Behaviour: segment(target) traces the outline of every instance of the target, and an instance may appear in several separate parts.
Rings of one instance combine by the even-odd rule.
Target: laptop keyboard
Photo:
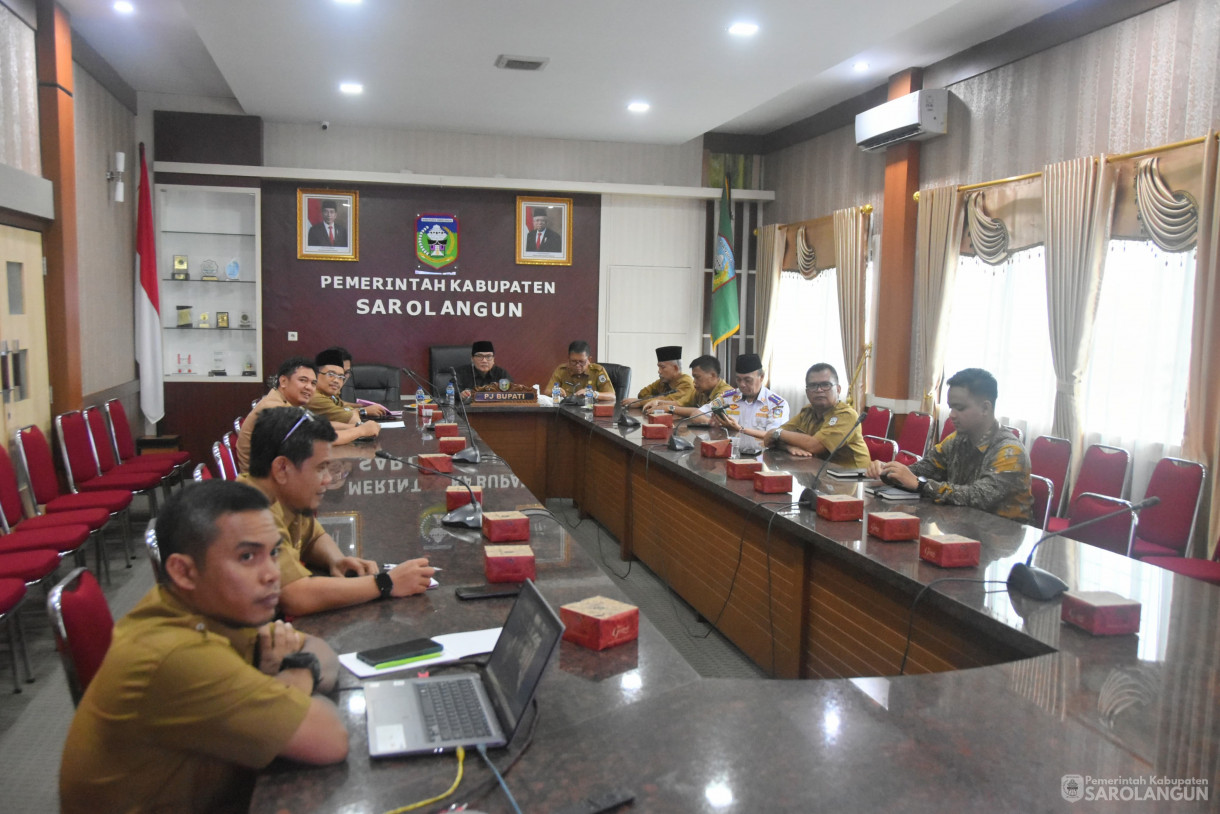
[[[426,731],[430,741],[440,741],[485,738],[491,736],[491,731],[479,701],[473,678],[441,682],[428,683],[416,686],[423,712]]]

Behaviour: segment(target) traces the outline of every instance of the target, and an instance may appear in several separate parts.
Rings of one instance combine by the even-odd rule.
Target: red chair
[[[192,475],[194,482],[200,482],[213,478],[212,472],[205,463],[199,463],[194,469]]]
[[[887,462],[893,461],[899,450],[895,441],[888,439],[865,435],[864,440],[869,451],[871,460],[876,460]]]
[[[43,548],[23,551],[0,552],[0,580],[12,578],[19,579],[28,587],[45,581],[55,573],[59,565],[60,559],[58,551]]]
[[[119,473],[134,474],[153,473],[159,476],[161,486],[168,500],[170,493],[170,487],[177,477],[177,467],[166,457],[161,458],[147,457],[141,458],[125,463],[119,461],[113,437],[102,412],[94,406],[84,409],[82,414],[88,427],[93,444],[93,450],[102,474]]]
[[[114,621],[104,595],[93,576],[87,569],[78,568],[53,587],[48,596],[47,608],[74,704],[78,704],[88,686],[100,667],[112,640]]]
[[[911,453],[903,450],[899,450],[893,459],[899,463],[909,467],[922,460],[922,456]]]
[[[932,419],[930,415],[919,412],[910,412],[907,416],[897,439],[897,445],[899,449],[921,456],[925,453],[929,438],[932,424]]]
[[[1050,510],[1054,497],[1054,483],[1049,479],[1032,473],[1030,485],[1034,501],[1032,514],[1034,525],[1045,530],[1050,514]]]
[[[1002,429],[1006,430],[1012,433],[1018,441],[1022,441],[1022,433],[1020,429],[1014,426],[1008,425],[1002,425]]]
[[[1130,459],[1129,453],[1124,449],[1098,444],[1094,444],[1087,449],[1078,475],[1072,490],[1070,505],[1074,505],[1078,497],[1086,492],[1109,497],[1117,498],[1121,497],[1126,480]],[[1047,531],[1060,531],[1069,525],[1067,518],[1051,518],[1048,522]]]
[[[14,438],[14,445],[21,463],[23,474],[36,505],[42,506],[46,514],[51,515],[93,508],[103,508],[113,517],[117,517],[121,520],[128,562],[130,568],[131,545],[130,506],[134,496],[130,490],[104,490],[62,495],[49,444],[39,428],[33,425],[20,428]]]
[[[230,448],[226,445],[219,442],[214,442],[212,446],[212,453],[222,480],[235,480],[238,475],[235,459]]]
[[[1147,564],[1155,565],[1169,571],[1220,586],[1220,543],[1218,543],[1212,560],[1198,558],[1180,557],[1146,557],[1141,561]]]
[[[32,682],[33,678],[19,615],[28,588],[23,580],[15,578],[0,579],[0,621],[4,622],[7,629],[10,656],[12,661],[13,685],[14,694],[21,692],[17,658],[19,648],[25,665],[27,682]]]
[[[955,432],[955,427],[954,423],[950,417],[946,417],[943,423],[940,438],[940,442],[943,442],[947,437]]]
[[[1142,511],[1140,515],[1139,533],[1133,544],[1132,556],[1142,559],[1151,556],[1173,556],[1184,557],[1193,534],[1206,469],[1199,463],[1171,457],[1160,459],[1154,470],[1145,495],[1160,497],[1162,502]]]
[[[122,472],[113,472],[102,474],[90,432],[80,411],[71,411],[56,417],[55,424],[70,490],[77,493],[104,490],[123,489],[135,494],[145,494],[149,499],[151,515],[156,516],[156,489],[161,485],[161,476],[156,473]]]
[[[1029,454],[1032,473],[1048,479],[1054,487],[1053,494],[1057,501],[1050,504],[1049,511],[1052,518],[1059,515],[1068,476],[1072,453],[1072,444],[1065,439],[1052,436],[1039,436],[1031,445]]]
[[[1128,512],[1073,532],[1071,538],[1120,554],[1129,555],[1138,520],[1135,511]],[[1130,501],[1109,496],[1086,492],[1081,494],[1074,499],[1065,525],[1072,525],[1096,518],[1124,507],[1131,509]]]
[[[112,399],[103,404],[118,459],[122,464],[141,460],[145,457],[149,460],[167,459],[172,462],[181,480],[189,469],[191,453],[182,451],[167,451],[148,456],[139,456],[137,450],[125,409],[119,399]]]
[[[244,419],[244,417],[240,416],[235,418],[233,423],[235,432],[240,434],[241,430],[241,426]]]
[[[862,434],[883,438],[887,436],[893,415],[890,409],[878,406],[871,406],[861,426]]]

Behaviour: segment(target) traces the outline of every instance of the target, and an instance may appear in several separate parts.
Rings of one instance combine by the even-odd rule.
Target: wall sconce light
[[[115,203],[120,203],[124,202],[124,185],[125,153],[120,151],[114,154],[113,170],[106,172],[106,180],[115,182],[113,193],[113,199]]]

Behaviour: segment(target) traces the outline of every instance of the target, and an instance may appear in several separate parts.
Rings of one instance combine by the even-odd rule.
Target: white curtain
[[[866,286],[867,248],[871,208],[851,207],[834,212],[837,282],[842,349],[846,370],[840,374],[844,400],[854,405],[858,409],[863,406],[867,374],[863,369],[866,339]],[[854,385],[850,385],[853,374],[859,367],[862,372]]]
[[[764,371],[768,374],[772,374],[772,364],[775,348],[773,327],[773,319],[779,300],[779,285],[782,261],[785,253],[785,236],[779,225],[761,226],[758,232],[758,253],[755,298],[755,322],[756,344],[759,349]]]
[[[783,271],[779,280],[776,309],[773,313],[771,333],[775,350],[769,387],[787,400],[793,413],[805,407],[804,374],[813,363],[826,362],[836,367],[842,385],[846,386],[849,374],[844,372],[838,304],[837,271],[833,268],[821,272],[815,279],[805,279],[797,272]]]
[[[963,221],[960,199],[955,186],[920,190],[918,201],[911,357],[910,399],[921,399],[921,411],[934,413],[940,387],[947,331],[963,227]]]

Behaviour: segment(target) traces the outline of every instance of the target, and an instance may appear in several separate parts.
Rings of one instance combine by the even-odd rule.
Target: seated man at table
[[[245,472],[249,464],[251,435],[258,415],[264,410],[279,407],[303,407],[308,405],[314,394],[317,386],[317,369],[313,361],[303,357],[292,357],[282,363],[277,373],[276,384],[253,408],[243,421],[237,441],[236,452],[238,471]]]
[[[428,588],[433,571],[425,558],[407,560],[383,573],[373,561],[344,554],[314,516],[332,477],[330,450],[335,433],[330,424],[302,409],[276,408],[260,414],[252,436],[250,467],[244,478],[273,501],[272,512],[283,542],[279,563],[281,574],[280,608],[288,616],[298,616],[375,600],[422,593]],[[329,576],[311,576],[310,566],[325,572]]]
[[[929,455],[909,467],[896,462],[873,461],[868,468],[869,477],[880,477],[904,489],[915,492],[938,503],[969,506],[1024,523],[1031,523],[1033,499],[1030,488],[1030,462],[1024,449],[1012,433],[1001,428],[993,412],[999,389],[995,378],[984,369],[970,368],[958,372],[948,380],[947,399],[956,431],[934,447]]]
[[[847,468],[866,468],[870,462],[870,455],[857,422],[858,413],[839,398],[841,391],[836,371],[831,364],[817,363],[810,367],[805,376],[806,394],[809,404],[792,420],[767,435],[765,444],[785,447],[789,453],[799,457],[815,456],[824,458],[838,447],[831,462]]]
[[[373,403],[363,404],[341,400],[344,406],[357,412],[361,418],[371,417],[375,418],[387,415],[391,411],[385,406]],[[334,358],[333,354],[337,354],[341,362],[345,378],[344,385],[351,380],[352,372],[353,356],[346,348],[339,346],[331,346],[318,355],[327,354],[329,358]]]
[[[695,385],[691,376],[682,372],[681,367],[682,350],[680,346],[664,346],[656,349],[658,379],[640,390],[637,398],[624,400],[624,406],[639,407],[646,413],[660,406],[676,405],[687,406],[693,401],[695,394]]]
[[[503,368],[496,364],[494,347],[492,341],[482,340],[473,343],[471,349],[471,365],[456,368],[457,379],[455,385],[463,399],[469,399],[474,388],[497,384],[501,380],[511,381],[511,375]]]
[[[587,389],[593,389],[599,401],[614,401],[616,396],[613,385],[605,368],[590,360],[589,344],[582,340],[575,340],[568,346],[568,362],[557,367],[542,389],[543,395],[550,395],[554,386],[558,384],[564,397],[573,395],[584,396]]]
[[[765,373],[760,357],[755,354],[741,354],[736,358],[734,382],[737,388],[728,390],[720,398],[711,400],[699,410],[713,415],[713,420],[731,430],[737,431],[761,440],[768,433],[786,423],[789,417],[789,407],[785,399],[764,386]]]
[[[361,419],[358,405],[348,405],[339,397],[339,393],[348,376],[343,367],[343,359],[337,349],[329,349],[319,354],[315,361],[318,377],[316,392],[307,405],[307,409],[324,420],[330,421],[337,434],[334,444],[339,445],[348,444],[363,438],[374,438],[380,433],[380,424],[374,421]]]
[[[690,363],[691,375],[695,390],[694,395],[688,404],[681,405],[666,398],[659,398],[652,409],[663,409],[673,414],[686,418],[700,414],[703,407],[714,400],[723,397],[731,388],[721,377],[721,366],[718,359],[711,355],[702,355]],[[693,418],[688,423],[692,425],[705,426],[711,422],[711,418]]]
[[[332,702],[312,693],[334,689],[338,660],[326,644],[273,619],[280,588],[277,558],[280,540],[266,497],[248,485],[212,479],[176,493],[157,517],[156,532],[162,563],[158,584],[117,624],[103,663],[84,694],[66,738],[60,773],[60,800],[62,812],[159,811],[246,811],[255,772],[278,757],[319,765],[344,761],[348,752],[348,733]]]

